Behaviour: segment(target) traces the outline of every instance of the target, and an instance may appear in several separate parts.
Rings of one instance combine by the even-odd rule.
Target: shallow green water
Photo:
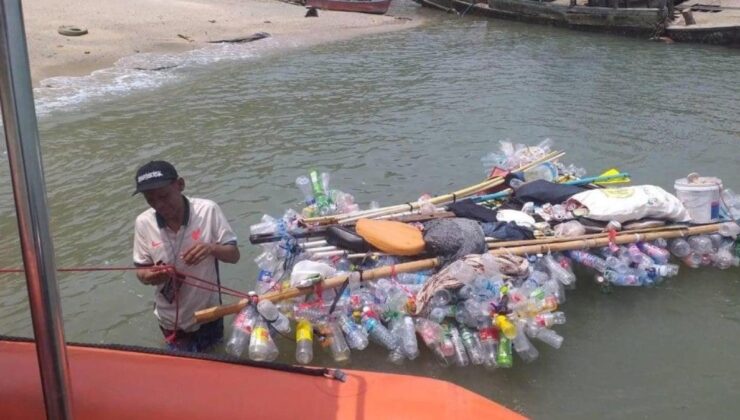
[[[203,63],[195,60],[155,87],[124,92],[115,89],[41,116],[41,134],[58,266],[129,265],[133,220],[146,206],[140,197],[130,197],[134,168],[154,156],[172,160],[187,180],[187,193],[219,201],[243,242],[241,263],[224,268],[226,284],[246,291],[254,284],[256,249],[248,245],[248,227],[264,213],[277,214],[302,200],[292,181],[312,167],[332,172],[332,185],[353,193],[364,204],[375,199],[386,205],[416,198],[423,192],[443,193],[482,179],[480,156],[497,148],[500,139],[533,144],[548,136],[569,155],[565,159],[596,173],[614,164],[631,173],[636,183],[654,183],[670,189],[673,180],[694,171],[722,177],[726,186],[739,190],[740,86],[737,82],[740,56],[737,50],[664,44],[504,22],[432,15],[434,20],[421,28],[322,46],[298,48],[270,55],[256,49],[252,58]],[[656,289],[621,289],[603,296],[585,272],[564,306],[569,321],[559,329],[566,341],[559,351],[542,347],[538,361],[506,371],[489,372],[438,368],[428,355],[400,368],[385,362],[385,352],[369,351],[355,357],[351,368],[410,373],[447,379],[537,418],[732,417],[740,407],[740,352],[739,271],[687,270]],[[139,284],[130,273],[60,274],[59,279],[68,340],[160,346],[160,339],[151,310],[153,290]],[[0,334],[31,335],[24,280],[20,276],[0,276]],[[0,186],[0,267],[20,265],[10,186],[5,180]],[[0,179],[8,180],[7,164],[0,165]],[[328,365],[329,359],[319,354],[315,362]],[[52,99],[40,95],[41,109]]]

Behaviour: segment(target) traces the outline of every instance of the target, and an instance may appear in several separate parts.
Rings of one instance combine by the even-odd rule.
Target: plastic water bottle
[[[252,330],[258,318],[256,308],[250,304],[240,311],[238,315],[234,318],[232,332],[231,336],[226,345],[226,352],[231,355],[238,357],[241,356],[245,349],[249,346]]]
[[[339,363],[348,362],[350,358],[350,351],[341,329],[335,322],[327,322],[321,325],[320,330],[324,337],[324,345],[328,346],[334,361]]]
[[[326,215],[331,213],[331,204],[329,198],[326,193],[326,189],[323,184],[324,174],[320,177],[317,171],[314,170],[309,173],[309,177],[312,189],[312,192],[316,207],[320,216]]]
[[[255,361],[273,361],[277,358],[279,351],[272,338],[268,330],[267,324],[261,319],[258,319],[254,327],[250,338],[249,351],[249,358]]]
[[[415,322],[415,329],[426,345],[432,351],[439,363],[445,366],[449,366],[450,362],[442,348],[442,344],[444,337],[444,330],[439,324],[424,318],[417,318]]]
[[[713,252],[713,247],[711,239],[706,235],[699,235],[695,236],[689,237],[688,242],[694,252],[701,255],[708,254]]]
[[[496,361],[497,355],[498,333],[492,328],[485,328],[480,330],[480,340],[484,366],[489,369],[493,369],[497,367],[497,363]]]
[[[630,259],[634,264],[641,268],[646,268],[651,266],[655,263],[652,259],[641,251],[636,244],[632,243],[633,244],[629,244],[627,248]]]
[[[358,350],[364,350],[368,345],[368,337],[366,331],[360,326],[352,321],[344,314],[340,314],[337,318],[337,323],[346,336],[346,341],[350,348]]]
[[[679,266],[674,264],[664,264],[660,265],[656,265],[647,271],[654,272],[654,275],[658,277],[673,277],[677,275],[679,271]]]
[[[415,328],[413,319],[407,315],[403,315],[400,321],[401,328],[400,331],[401,347],[405,356],[410,360],[414,360],[419,354],[418,341],[417,343]]]
[[[367,331],[370,338],[375,342],[385,347],[389,350],[393,350],[399,347],[400,344],[398,338],[392,334],[390,332],[371,312],[369,312],[363,315],[362,320],[364,326]]]
[[[397,281],[402,284],[424,284],[430,276],[422,273],[401,273],[397,275]]]
[[[670,245],[670,250],[673,255],[679,258],[683,258],[688,256],[692,251],[691,246],[685,239],[681,238],[677,238],[672,241]]]
[[[450,317],[454,317],[456,312],[455,306],[451,305],[444,306],[436,307],[431,310],[429,315],[429,319],[435,322],[439,323],[443,322],[445,318]]]
[[[270,300],[265,299],[259,301],[257,305],[257,310],[262,317],[276,330],[281,333],[286,334],[290,333],[291,329],[289,319],[284,315],[278,309]]]
[[[549,313],[545,313],[539,314],[533,319],[537,326],[548,328],[552,327],[554,325],[560,325],[565,324],[566,320],[566,315],[562,312],[551,312]]]
[[[497,347],[496,359],[496,363],[498,367],[507,368],[511,368],[513,365],[512,344],[510,339],[505,336],[500,336],[500,340]]]
[[[727,247],[723,247],[718,250],[715,254],[712,254],[712,259],[713,265],[717,268],[724,270],[737,265],[738,258],[734,256],[731,250]]]
[[[522,359],[524,361],[528,363],[534,361],[539,355],[539,353],[526,336],[524,328],[517,328],[517,334],[512,340],[513,346],[517,353]]]
[[[607,270],[604,274],[604,278],[611,284],[617,286],[641,286],[642,284],[638,276],[632,273],[621,273],[611,270]]]
[[[299,320],[296,327],[296,361],[301,364],[306,364],[310,363],[313,357],[313,328],[310,322],[305,318]]]
[[[557,280],[566,286],[570,286],[575,283],[576,279],[575,274],[563,268],[551,255],[547,255],[542,258],[542,260],[549,273],[551,277]]]
[[[309,205],[314,203],[314,199],[312,189],[311,182],[308,177],[304,176],[300,176],[296,178],[295,183],[302,193],[303,193],[304,197],[305,204]]]
[[[644,242],[640,242],[638,245],[639,249],[649,256],[656,264],[667,264],[670,257],[670,252],[667,250],[659,247],[650,243]]]
[[[455,354],[454,357],[454,362],[456,366],[464,367],[468,365],[469,361],[463,341],[457,328],[453,326],[448,326],[449,335],[454,347]]]
[[[532,328],[528,328],[527,332],[534,338],[536,338],[546,344],[558,350],[562,345],[563,337],[558,334],[554,331],[550,329],[542,327],[536,327]]]
[[[718,234],[724,237],[735,239],[740,235],[740,225],[735,220],[731,222],[727,222],[720,224],[719,231],[718,229]],[[740,207],[738,207],[739,212],[740,211]]]
[[[460,332],[461,338],[466,350],[472,365],[479,365],[483,364],[483,350],[481,346],[481,343],[477,334],[469,329],[465,327],[461,327]]]
[[[604,273],[607,269],[605,260],[597,256],[584,251],[576,250],[572,251],[568,251],[567,255],[575,261],[587,267],[592,268],[601,273]]]

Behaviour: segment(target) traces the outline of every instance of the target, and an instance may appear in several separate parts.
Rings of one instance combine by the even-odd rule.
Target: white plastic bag
[[[567,204],[579,204],[585,206],[588,210],[587,217],[595,220],[606,221],[616,220],[621,223],[628,221],[650,218],[680,222],[686,222],[690,220],[689,213],[678,198],[659,187],[651,185],[642,185],[616,188],[596,189],[579,193],[573,196],[568,200]]]
[[[311,286],[317,282],[335,275],[336,269],[325,263],[308,260],[304,260],[295,264],[291,273],[290,281],[291,287],[298,287],[298,288]]]

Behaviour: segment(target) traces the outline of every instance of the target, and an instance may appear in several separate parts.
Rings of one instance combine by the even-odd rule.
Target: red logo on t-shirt
[[[162,243],[163,242],[158,242],[152,241],[151,244],[153,248],[155,248],[159,247]]]
[[[198,241],[200,239],[201,235],[201,230],[200,228],[193,231],[191,236],[194,241]]]

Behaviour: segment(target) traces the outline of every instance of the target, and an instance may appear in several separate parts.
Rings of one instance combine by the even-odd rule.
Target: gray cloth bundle
[[[432,255],[440,257],[444,266],[469,254],[480,254],[486,252],[487,248],[483,231],[479,223],[470,219],[460,218],[445,218],[430,221],[424,224],[424,238],[426,251]]]

